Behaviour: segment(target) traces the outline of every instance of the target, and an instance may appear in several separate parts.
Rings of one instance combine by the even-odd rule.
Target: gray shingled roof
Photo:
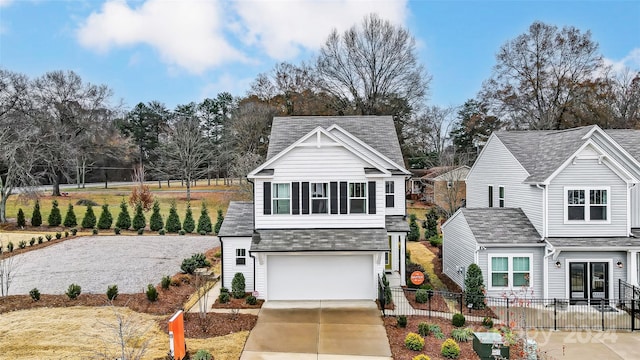
[[[267,156],[268,160],[282,151],[318,126],[326,129],[335,124],[358,138],[399,165],[404,167],[404,163],[395,127],[391,116],[346,116],[324,117],[305,117],[275,117],[273,121]]]
[[[405,217],[401,215],[390,215],[386,216],[385,215],[386,230],[392,232],[409,232],[410,229]]]
[[[517,244],[522,245],[529,244],[534,246],[541,245],[540,241],[541,237],[522,210],[518,208],[463,208],[462,212],[476,240],[480,244]]]
[[[389,247],[387,233],[386,229],[277,229],[273,230],[258,230],[257,235],[253,239],[250,251],[254,252],[285,252],[308,251],[390,251]]]
[[[576,247],[578,250],[586,247],[596,247],[609,248],[620,247],[622,251],[630,247],[639,248],[640,246],[640,238],[628,237],[577,237],[573,238],[569,237],[570,238],[547,238],[547,241],[555,247],[563,248],[564,247]]]
[[[606,129],[604,131],[637,160],[640,161],[640,130],[620,129]]]
[[[218,234],[219,237],[235,237],[244,236],[251,237],[253,233],[253,202],[247,202],[231,201],[226,214],[222,225]]]

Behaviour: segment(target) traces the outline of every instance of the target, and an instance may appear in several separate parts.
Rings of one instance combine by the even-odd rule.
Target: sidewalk
[[[220,290],[222,282],[218,281],[208,292],[205,296],[201,297],[197,303],[186,312],[193,313],[199,313],[204,308],[206,312],[217,313],[230,313],[234,312],[236,313],[258,315],[261,309],[221,309],[211,308],[220,294]]]

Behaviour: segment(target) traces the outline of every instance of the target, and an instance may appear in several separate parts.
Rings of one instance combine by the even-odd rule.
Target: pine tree
[[[153,231],[157,231],[161,230],[164,226],[162,217],[160,213],[160,207],[159,202],[155,199],[153,206],[153,210],[152,214],[150,218],[150,230]]]
[[[464,280],[465,290],[465,300],[467,304],[472,304],[473,309],[483,309],[485,306],[485,300],[483,276],[482,271],[478,265],[474,263],[472,263],[467,270],[466,276]]]
[[[113,222],[113,218],[109,210],[108,205],[109,204],[104,204],[102,207],[102,212],[98,221],[98,229],[110,229]]]
[[[420,237],[419,227],[418,226],[416,222],[416,217],[414,214],[410,214],[410,220],[409,225],[410,231],[408,235],[407,236],[407,240],[412,241],[418,241]]]
[[[438,215],[437,214],[434,208],[432,207],[428,213],[426,214],[425,229],[425,239],[429,239],[434,236],[438,235],[437,226]]]
[[[181,230],[181,224],[177,210],[175,201],[172,201],[168,218],[167,219],[166,225],[165,227],[167,232],[175,233]]]
[[[77,221],[75,213],[72,204],[68,204],[68,210],[65,216],[64,222],[64,226],[69,228],[77,226]]]
[[[62,220],[60,211],[57,200],[53,200],[52,204],[52,208],[48,218],[48,222],[49,226],[58,226],[61,224]]]
[[[136,202],[135,214],[133,219],[132,224],[134,230],[144,229],[146,226],[146,219],[143,212],[143,206],[142,202],[138,202],[137,204]]]
[[[17,215],[17,226],[21,228],[24,228],[26,225],[26,221],[24,213],[22,209],[23,208],[19,208]]]
[[[88,229],[92,229],[95,228],[96,224],[96,218],[91,205],[89,204],[88,203],[86,212],[81,224],[82,228]]]
[[[42,225],[42,217],[41,215],[39,202],[37,199],[36,202],[34,206],[34,209],[32,214],[31,223],[32,226],[38,226]]]
[[[211,233],[212,229],[212,225],[210,217],[209,217],[207,208],[205,203],[203,203],[202,206],[197,228],[198,233],[202,233],[203,232],[207,233]]]
[[[131,226],[131,218],[129,214],[127,205],[123,198],[119,208],[121,209],[116,222],[116,227],[121,228],[119,229],[125,230],[129,229]]]
[[[218,209],[217,212],[217,220],[214,229],[215,234],[217,235],[219,232],[221,227],[224,220],[224,217],[221,209]]]
[[[183,229],[188,233],[192,233],[195,229],[195,223],[193,217],[192,211],[189,203],[188,202],[185,218],[183,225]]]

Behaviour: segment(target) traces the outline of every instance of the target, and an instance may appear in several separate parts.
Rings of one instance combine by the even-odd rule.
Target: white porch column
[[[400,236],[399,234],[400,250],[400,278],[401,284],[402,286],[406,286],[406,274],[405,276],[406,268],[406,234],[401,234]]]
[[[629,283],[635,286],[639,286],[639,282],[638,275],[639,271],[638,266],[639,266],[638,261],[638,256],[639,252],[637,251],[629,251],[628,254],[627,265],[628,263],[627,270],[627,279]]]

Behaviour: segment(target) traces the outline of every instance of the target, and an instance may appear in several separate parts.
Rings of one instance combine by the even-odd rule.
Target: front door
[[[588,296],[587,266],[587,263],[583,262],[571,262],[569,266],[570,292],[570,298],[571,304],[582,304],[587,302]]]
[[[388,273],[392,268],[392,266],[391,251],[387,251],[386,253],[385,251],[385,269]],[[388,235],[389,249],[391,249],[392,237]]]
[[[608,263],[600,262],[591,262],[590,265],[590,299],[608,299]]]

